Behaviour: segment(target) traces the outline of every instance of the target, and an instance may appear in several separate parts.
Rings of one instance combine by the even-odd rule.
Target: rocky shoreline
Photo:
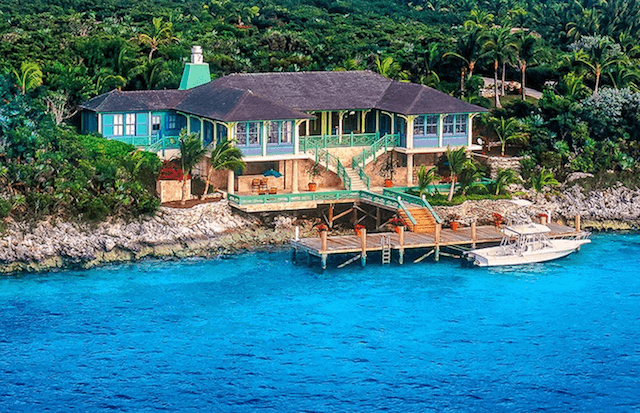
[[[8,222],[0,240],[0,274],[44,271],[57,268],[89,268],[110,263],[133,261],[148,258],[162,258],[209,257],[273,245],[283,245],[293,237],[295,224],[301,226],[301,236],[316,236],[311,220],[301,220],[285,214],[273,215],[267,220],[232,211],[226,200],[203,204],[187,209],[161,208],[155,216],[141,218],[132,222],[112,221],[95,224],[43,221],[38,223]],[[464,223],[474,221],[482,225],[492,223],[495,211],[508,219],[534,219],[541,214],[551,215],[552,219],[572,225],[575,215],[581,215],[582,228],[596,230],[621,230],[640,229],[640,190],[630,190],[621,186],[601,191],[585,192],[577,186],[562,189],[560,194],[535,195],[527,192],[522,196],[534,202],[531,206],[520,207],[507,200],[468,201],[455,207],[435,207],[436,212],[446,221],[456,219]]]

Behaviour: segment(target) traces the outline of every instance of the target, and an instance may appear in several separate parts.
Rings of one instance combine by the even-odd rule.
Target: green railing
[[[405,204],[402,200],[400,196],[397,197],[397,198],[400,209],[402,209],[409,219],[414,226],[415,224],[416,226],[417,222],[410,212]]]
[[[365,184],[368,190],[370,187],[370,177],[365,172],[366,160],[371,156],[375,161],[377,152],[383,148],[385,149],[385,153],[390,148],[397,146],[400,142],[400,137],[397,133],[393,135],[387,134],[379,139],[370,146],[357,155],[352,158],[352,168],[359,174],[360,178]]]
[[[324,164],[327,170],[334,170],[340,179],[342,180],[343,184],[347,190],[351,190],[351,179],[347,173],[343,165],[339,159],[324,149],[318,147],[314,147],[310,149],[315,153],[315,162],[320,164]]]
[[[290,202],[301,202],[316,201],[358,199],[361,191],[343,191],[312,192],[308,192],[293,194],[254,195],[250,196],[243,196],[232,194],[228,194],[228,200],[237,205],[247,205],[266,204]]]
[[[315,147],[324,148],[352,147],[357,146],[368,146],[380,139],[379,131],[374,133],[353,133],[337,135],[320,135],[300,136],[300,149],[304,152],[311,150]]]
[[[144,136],[145,137],[127,136],[112,136],[107,138],[110,140],[114,140],[125,143],[130,144],[137,147],[148,147],[153,141],[154,137]]]
[[[150,145],[146,147],[146,151],[157,152],[155,153],[162,151],[162,155],[165,156],[165,150],[170,149],[179,149],[179,141],[178,137],[163,137],[158,139]]]
[[[405,202],[425,207],[428,209],[438,224],[439,223],[443,223],[441,219],[427,200],[425,196],[420,197],[407,193],[406,190],[410,188],[407,187],[396,187],[392,188],[383,188],[383,195],[394,197],[399,197]]]

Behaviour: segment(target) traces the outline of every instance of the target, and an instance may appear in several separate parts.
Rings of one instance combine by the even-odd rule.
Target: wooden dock
[[[300,250],[312,256],[321,257],[322,268],[326,270],[326,263],[328,255],[347,254],[360,254],[346,263],[350,263],[360,258],[363,266],[365,265],[368,252],[375,252],[395,250],[399,255],[399,263],[403,263],[405,250],[430,249],[421,259],[433,254],[437,262],[441,253],[440,249],[445,246],[455,250],[467,248],[474,248],[478,245],[501,242],[503,235],[495,226],[478,226],[464,227],[454,231],[450,229],[442,229],[439,224],[434,233],[416,233],[400,230],[399,233],[391,232],[374,233],[368,234],[363,230],[360,236],[353,235],[341,236],[328,236],[326,232],[321,232],[319,237],[294,240],[290,241],[296,255]],[[559,224],[550,223],[546,224],[552,231],[547,235],[551,238],[561,238],[575,235],[581,231],[574,228]]]

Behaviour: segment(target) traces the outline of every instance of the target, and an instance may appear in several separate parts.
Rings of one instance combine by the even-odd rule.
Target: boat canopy
[[[506,236],[520,236],[527,235],[542,234],[551,232],[550,228],[544,225],[532,223],[530,224],[511,226],[504,227],[501,232]]]

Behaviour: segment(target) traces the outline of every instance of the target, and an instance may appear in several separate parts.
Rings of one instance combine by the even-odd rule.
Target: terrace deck
[[[504,235],[493,226],[477,226],[476,231],[476,236],[473,240],[471,227],[460,228],[455,231],[447,228],[440,231],[440,239],[436,240],[436,233],[423,233],[403,232],[404,243],[400,243],[400,235],[394,232],[372,233],[366,235],[365,255],[369,252],[383,251],[383,237],[389,237],[391,250],[400,251],[401,261],[405,251],[415,249],[423,249],[434,248],[437,260],[440,247],[446,247],[457,246],[461,247],[500,242]],[[363,253],[362,239],[354,234],[346,236],[327,236],[326,249],[322,250],[322,237],[306,238],[290,241],[294,250],[306,251],[309,255],[323,258],[323,268],[326,268],[326,259],[328,255],[356,253]],[[578,234],[575,228],[559,224],[550,223],[546,225],[551,229],[550,238],[560,238]]]

